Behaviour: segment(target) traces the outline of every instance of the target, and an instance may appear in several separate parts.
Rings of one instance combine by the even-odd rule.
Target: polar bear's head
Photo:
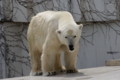
[[[76,44],[78,44],[79,40],[81,36],[82,29],[83,25],[81,24],[79,25],[72,26],[74,25],[70,26],[70,24],[68,28],[68,26],[66,26],[59,30],[56,30],[57,36],[61,43],[67,46],[70,51],[73,51]]]

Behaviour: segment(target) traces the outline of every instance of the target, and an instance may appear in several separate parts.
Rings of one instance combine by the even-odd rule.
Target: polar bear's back
[[[28,43],[29,47],[31,47],[28,49],[32,50],[30,48],[32,48],[32,46],[33,46],[42,50],[42,46],[44,43],[48,34],[49,28],[53,27],[54,26],[50,26],[50,21],[51,23],[52,18],[51,18],[54,13],[55,15],[55,12],[53,11],[47,11],[39,13],[31,19],[28,29],[27,34]],[[57,29],[57,26],[56,27]]]
[[[68,20],[73,20],[73,18],[71,14],[67,11],[46,11],[39,13],[34,17],[38,17],[46,20],[47,21],[55,21],[53,20],[58,21],[63,18],[65,19],[66,17],[67,19]],[[68,19],[68,18],[69,18],[70,19]],[[63,22],[63,21],[62,20],[62,22]]]

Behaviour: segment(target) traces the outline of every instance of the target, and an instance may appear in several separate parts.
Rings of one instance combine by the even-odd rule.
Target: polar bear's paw
[[[43,72],[42,76],[43,75],[44,76],[49,76],[56,75],[56,72],[54,71],[50,71],[52,72]]]
[[[70,69],[65,71],[68,73],[77,73],[79,71],[76,69]]]
[[[66,69],[63,65],[62,68],[60,71],[61,72],[66,72]]]
[[[40,72],[32,72],[31,71],[30,76],[35,76],[42,75],[42,74],[41,70]]]

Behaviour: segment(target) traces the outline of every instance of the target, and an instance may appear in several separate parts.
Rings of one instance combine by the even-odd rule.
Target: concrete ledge
[[[106,61],[105,62],[106,66],[120,66],[120,60],[108,60]]]
[[[18,77],[14,78],[2,79],[3,80],[120,80],[120,66],[112,66],[106,67],[108,66],[104,67],[100,67],[85,69],[81,69],[80,68],[79,73],[75,73],[67,74],[67,73],[55,75],[56,76],[46,76],[48,77],[42,76],[30,76]]]

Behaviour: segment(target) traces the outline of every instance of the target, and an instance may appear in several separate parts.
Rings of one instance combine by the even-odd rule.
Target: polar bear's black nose
[[[72,52],[74,49],[73,45],[69,45],[69,48]]]

